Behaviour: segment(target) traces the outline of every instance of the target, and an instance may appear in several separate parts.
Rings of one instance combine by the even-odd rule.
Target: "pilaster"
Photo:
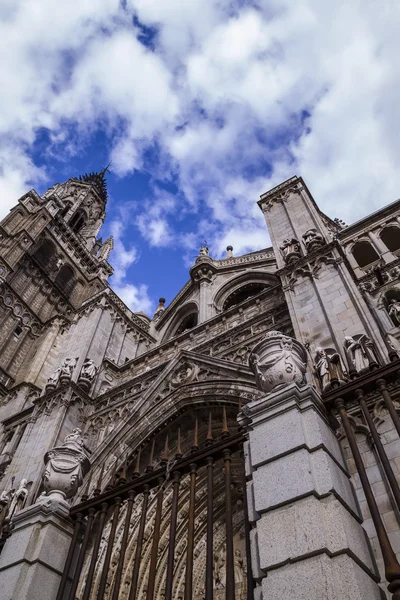
[[[33,505],[19,512],[13,519],[14,528],[11,536],[7,540],[0,556],[1,597],[7,600],[55,600],[73,533],[73,528],[68,516],[68,503],[61,501],[55,501],[47,500],[47,502]]]
[[[338,442],[329,425],[321,399],[313,387],[293,383],[274,390],[259,400],[247,405],[238,418],[248,433],[246,466],[249,518],[252,523],[252,544],[253,574],[258,586],[257,592],[263,600],[275,600],[279,598],[292,598],[312,600],[377,600],[382,598],[378,583],[379,577],[361,521],[360,512]]]

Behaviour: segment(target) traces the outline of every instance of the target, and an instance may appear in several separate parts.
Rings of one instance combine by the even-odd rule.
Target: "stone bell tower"
[[[320,347],[333,354],[338,352],[346,366],[346,346],[354,336],[363,336],[374,343],[374,353],[373,360],[382,365],[387,358],[388,349],[383,339],[378,326],[357,287],[352,271],[342,247],[337,238],[343,226],[338,220],[332,220],[322,213],[316,204],[302,178],[294,177],[261,196],[259,204],[267,223],[277,262],[278,270],[291,316],[296,338],[308,347],[313,358]]]
[[[95,239],[104,220],[107,195],[104,171],[99,174],[84,175],[53,186],[41,197],[33,189],[22,197],[6,218],[0,224],[0,321],[2,334],[0,340],[0,394],[5,392],[11,385],[28,379],[34,384],[34,374],[39,368],[54,339],[85,299],[105,288],[105,281],[113,272],[107,261],[112,245],[112,239],[103,244]]]

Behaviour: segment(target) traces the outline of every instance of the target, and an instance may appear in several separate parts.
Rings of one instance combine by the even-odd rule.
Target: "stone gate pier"
[[[258,600],[273,600],[294,598],[301,600],[377,600],[385,597],[377,584],[379,577],[367,537],[361,525],[362,519],[339,443],[328,421],[326,412],[319,395],[313,386],[304,383],[306,364],[305,350],[299,343],[274,331],[266,347],[264,340],[250,358],[258,386],[266,392],[264,397],[245,406],[239,417],[240,424],[249,434],[245,444],[247,491],[249,518],[252,525],[251,536],[252,569],[256,585],[254,597]]]

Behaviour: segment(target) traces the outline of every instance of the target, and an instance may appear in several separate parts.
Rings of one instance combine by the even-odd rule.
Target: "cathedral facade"
[[[58,183],[41,196],[32,190],[22,197],[0,224],[0,577],[5,599],[92,600],[278,600],[295,597],[319,600],[400,598],[400,381],[400,200],[349,226],[322,213],[301,177],[294,177],[261,196],[259,202],[273,246],[237,257],[228,245],[226,257],[216,260],[204,245],[190,270],[190,279],[169,304],[162,297],[153,317],[131,311],[111,289],[113,239],[99,238],[108,198],[104,171]]]

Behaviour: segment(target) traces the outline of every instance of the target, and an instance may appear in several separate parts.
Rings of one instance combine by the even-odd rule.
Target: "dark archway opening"
[[[369,242],[365,241],[360,241],[353,246],[352,253],[358,265],[362,268],[376,261],[380,258],[377,252]]]
[[[383,242],[392,253],[400,249],[400,228],[393,226],[389,226],[384,228],[380,235],[380,237]]]
[[[268,286],[264,283],[258,282],[252,282],[254,283],[249,283],[241,287],[228,296],[223,305],[223,310],[226,310],[254,296],[264,290]]]

